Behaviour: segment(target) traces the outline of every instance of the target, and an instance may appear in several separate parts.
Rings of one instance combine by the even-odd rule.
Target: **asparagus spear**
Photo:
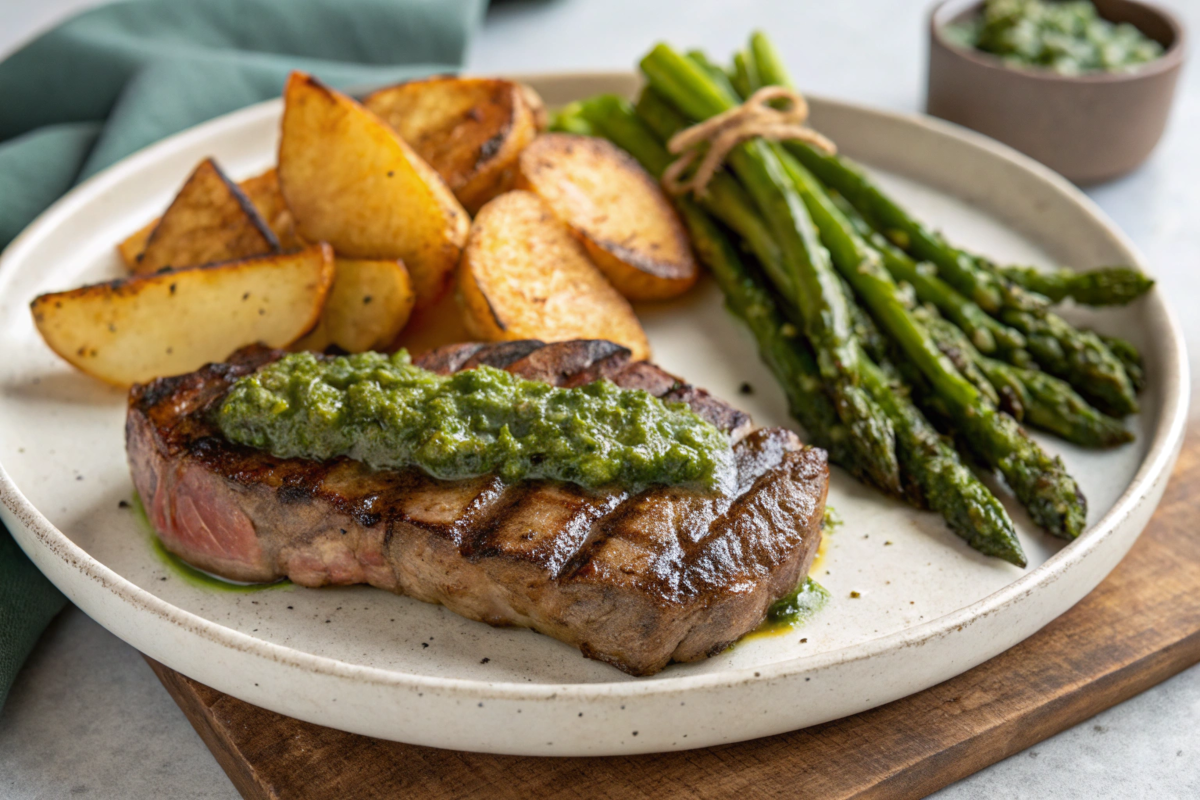
[[[951,528],[977,550],[1024,568],[1026,559],[1012,524],[1002,505],[962,462],[954,450],[903,396],[895,391],[880,368],[865,358],[862,365],[863,383],[894,421],[904,472],[913,478],[928,506],[942,513]],[[724,292],[730,309],[747,323],[757,340],[763,357],[787,388],[794,385],[792,363],[797,346],[794,340],[783,340],[778,334],[782,317],[769,292],[750,274],[718,227],[693,203],[685,198],[678,203],[697,252]],[[788,390],[793,407],[809,402],[803,394],[795,398]],[[815,429],[804,423],[809,432]]]
[[[1074,539],[1084,529],[1086,504],[1081,491],[1059,458],[1051,458],[1021,430],[1015,419],[1004,413],[953,365],[939,349],[927,329],[913,316],[881,259],[857,233],[824,192],[818,181],[793,158],[780,159],[796,186],[833,257],[834,264],[868,306],[875,318],[928,380],[968,443],[992,467],[1000,471],[1036,523],[1061,538]]]
[[[957,365],[963,362],[974,365],[1010,403],[1016,404],[1025,421],[1033,427],[1053,433],[1070,442],[1084,447],[1103,448],[1116,446],[1133,440],[1133,435],[1116,420],[1093,408],[1065,382],[1038,370],[1018,368],[998,360],[985,357],[973,348],[957,327],[933,313],[918,311],[917,315],[926,324],[941,350]]]
[[[733,60],[734,72],[731,83],[737,94],[743,98],[747,97],[763,85],[753,55],[746,51],[740,51],[734,54]]]
[[[1119,337],[1097,334],[1101,340],[1122,363],[1133,387],[1136,392],[1140,393],[1145,388],[1145,378],[1144,363],[1141,354],[1131,342]]]
[[[849,300],[848,305],[850,310],[851,322],[855,335],[866,355],[875,362],[882,363],[890,358],[890,345],[887,339],[866,310],[854,301],[854,290],[844,278],[840,278],[843,294]]]
[[[705,53],[699,50],[689,50],[686,55],[709,75],[711,79],[721,87],[724,92],[731,94],[736,94],[736,90],[728,74],[718,65],[709,60]]]
[[[780,249],[784,268],[789,275],[794,303],[804,323],[804,332],[816,355],[818,367],[840,417],[868,454],[867,462],[877,465],[876,484],[894,486],[894,493],[900,492],[898,463],[896,459],[894,431],[888,417],[859,385],[859,346],[854,334],[847,301],[804,207],[769,145],[759,139],[742,143],[732,150],[727,160],[756,204]],[[696,64],[660,43],[640,63],[649,83],[686,115],[701,121],[735,106],[735,101]]]
[[[786,394],[790,411],[808,433],[810,441],[828,451],[833,460],[861,479],[870,477],[873,469],[861,461],[859,448],[853,445],[849,430],[840,420],[826,393],[815,361],[801,339],[784,335],[788,322],[770,296],[759,287],[742,265],[732,247],[707,216],[693,203],[683,200],[678,206],[689,228],[697,254],[710,270],[725,294],[728,309],[746,323],[758,344],[760,355],[779,381]]]
[[[1051,302],[1058,303],[1069,297],[1078,303],[1091,306],[1125,305],[1147,293],[1154,286],[1155,281],[1136,269],[1124,265],[1079,272],[1065,268],[1048,270],[1019,266],[993,266],[995,270],[1007,280],[1028,290],[1047,297]]]
[[[842,196],[831,192],[830,197],[855,228],[882,256],[884,265],[896,280],[906,282],[913,286],[920,300],[933,305],[963,330],[979,350],[986,353],[1001,352],[1010,360],[1023,365],[1029,362],[1028,354],[1024,352],[1025,340],[1020,333],[996,320],[936,275],[936,267],[919,264],[873,229]]]
[[[1121,361],[1094,332],[1077,329],[1057,314],[1044,309],[1026,310],[1015,304],[1005,307],[1000,314],[1000,319],[1026,336],[1028,351],[1043,370],[1067,381],[1086,399],[1106,414],[1121,417],[1137,412],[1138,408],[1134,386]]]
[[[767,36],[760,31],[754,31],[750,38],[750,51],[760,82],[760,86],[769,85],[780,85],[792,88],[786,69],[780,56]]]
[[[581,135],[596,135],[591,125],[582,115],[582,102],[574,102],[565,106],[556,113],[550,123],[549,129],[554,132],[569,133]]]

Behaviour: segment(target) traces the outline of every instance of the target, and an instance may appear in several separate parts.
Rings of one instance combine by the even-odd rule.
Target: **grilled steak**
[[[239,581],[271,581],[285,577],[307,587],[364,583],[445,606],[462,615],[494,625],[527,626],[579,647],[586,654],[637,676],[655,673],[672,661],[694,661],[718,652],[760,623],[770,603],[791,591],[807,572],[820,540],[828,473],[825,452],[804,446],[785,429],[752,429],[748,416],[647,362],[630,363],[628,350],[605,341],[551,343],[529,342],[452,345],[417,359],[420,365],[443,374],[484,364],[568,388],[600,378],[684,403],[732,437],[738,473],[737,490],[728,496],[699,493],[680,487],[653,487],[637,494],[589,491],[575,485],[541,480],[509,484],[490,476],[454,481],[436,480],[418,469],[375,471],[354,460],[283,459],[226,441],[210,418],[234,381],[284,354],[261,347],[243,349],[229,361],[132,389],[125,432],[133,479],[164,546],[194,566]]]

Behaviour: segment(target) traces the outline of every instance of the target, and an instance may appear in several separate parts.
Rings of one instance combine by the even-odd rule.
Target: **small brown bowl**
[[[1159,140],[1166,125],[1185,52],[1185,32],[1180,22],[1170,13],[1152,4],[1130,0],[1093,0],[1101,17],[1114,22],[1128,22],[1164,46],[1163,56],[1128,72],[1064,76],[1049,70],[1008,67],[998,57],[954,44],[943,35],[944,28],[980,12],[981,0],[944,0],[930,12],[927,113],[969,127],[1018,149],[1081,185],[1103,181],[1127,173],[1145,160]]]

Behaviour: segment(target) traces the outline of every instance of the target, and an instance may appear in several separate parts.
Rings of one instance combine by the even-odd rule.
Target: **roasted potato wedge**
[[[467,329],[464,319],[465,315],[456,292],[449,292],[434,305],[413,313],[397,339],[389,347],[403,347],[414,357],[445,345],[469,341],[476,337]]]
[[[157,226],[161,218],[156,218],[118,244],[117,249],[119,255],[126,266],[131,270],[136,270],[139,265],[139,260],[146,247],[146,243]]]
[[[524,83],[520,83],[519,86],[526,102],[533,114],[535,125],[539,133],[547,130],[549,126],[549,115],[547,109],[543,100],[536,90]]]
[[[254,206],[261,218],[275,235],[279,242],[280,248],[285,251],[297,249],[305,245],[295,234],[292,218],[281,193],[275,167],[263,173],[240,182],[236,185]],[[147,242],[161,218],[156,218],[118,244],[117,249],[122,261],[132,270],[138,271],[140,257],[146,247]]]
[[[552,341],[576,339],[607,339],[628,347],[636,360],[649,357],[648,341],[629,303],[608,282],[591,261],[582,245],[536,194],[516,190],[489,201],[476,217],[458,271],[458,289],[467,327],[475,337],[490,341],[529,339]]]
[[[287,251],[302,248],[305,243],[296,235],[293,218],[280,189],[278,174],[274,167],[263,173],[239,182],[238,186],[255,207],[262,218],[277,238],[282,250]]]
[[[137,257],[134,271],[140,274],[151,273],[168,268],[181,268],[271,254],[279,251],[279,241],[246,195],[226,177],[212,159],[206,159],[197,166],[147,239],[144,251]]]
[[[50,348],[82,371],[113,384],[125,386],[160,376],[185,373],[212,361],[221,361],[237,348],[257,342],[277,347],[288,346],[316,325],[334,276],[333,251],[323,243],[292,254],[281,254],[123,279],[64,292],[42,295],[30,304],[36,326]]]
[[[671,204],[656,182],[634,159],[605,139],[567,134],[543,134],[520,154],[517,186],[539,195],[580,238],[594,262],[622,295],[631,300],[662,300],[682,294],[696,282],[699,272],[686,233]]]
[[[529,90],[513,82],[495,79],[441,76],[409,82],[379,90],[365,98],[364,105],[395,129],[400,135],[443,179],[466,209],[473,214],[491,198],[512,188],[518,154],[538,133],[536,111],[530,104]]]
[[[280,187],[293,216],[297,234],[304,240],[329,242],[339,255],[351,258],[403,260],[411,276],[419,307],[434,303],[449,285],[469,228],[469,217],[439,176],[390,127],[357,102],[302,73],[293,73],[287,84],[278,165]]]
[[[336,273],[317,327],[295,344],[294,349],[322,351],[333,344],[350,353],[384,348],[394,341],[407,322],[415,301],[410,277],[402,262],[395,260],[360,260],[337,257]]]

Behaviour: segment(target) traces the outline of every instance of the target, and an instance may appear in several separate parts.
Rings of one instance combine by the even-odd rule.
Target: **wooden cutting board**
[[[464,798],[677,798],[919,798],[1022,750],[1156,684],[1200,660],[1200,426],[1194,426],[1165,496],[1144,534],[1114,572],[1077,606],[1029,639],[971,671],[925,691],[865,713],[804,730],[760,740],[696,751],[614,758],[548,758],[492,756],[405,745],[354,735],[294,720],[229,697],[151,661],[154,670],[245,798]]]

